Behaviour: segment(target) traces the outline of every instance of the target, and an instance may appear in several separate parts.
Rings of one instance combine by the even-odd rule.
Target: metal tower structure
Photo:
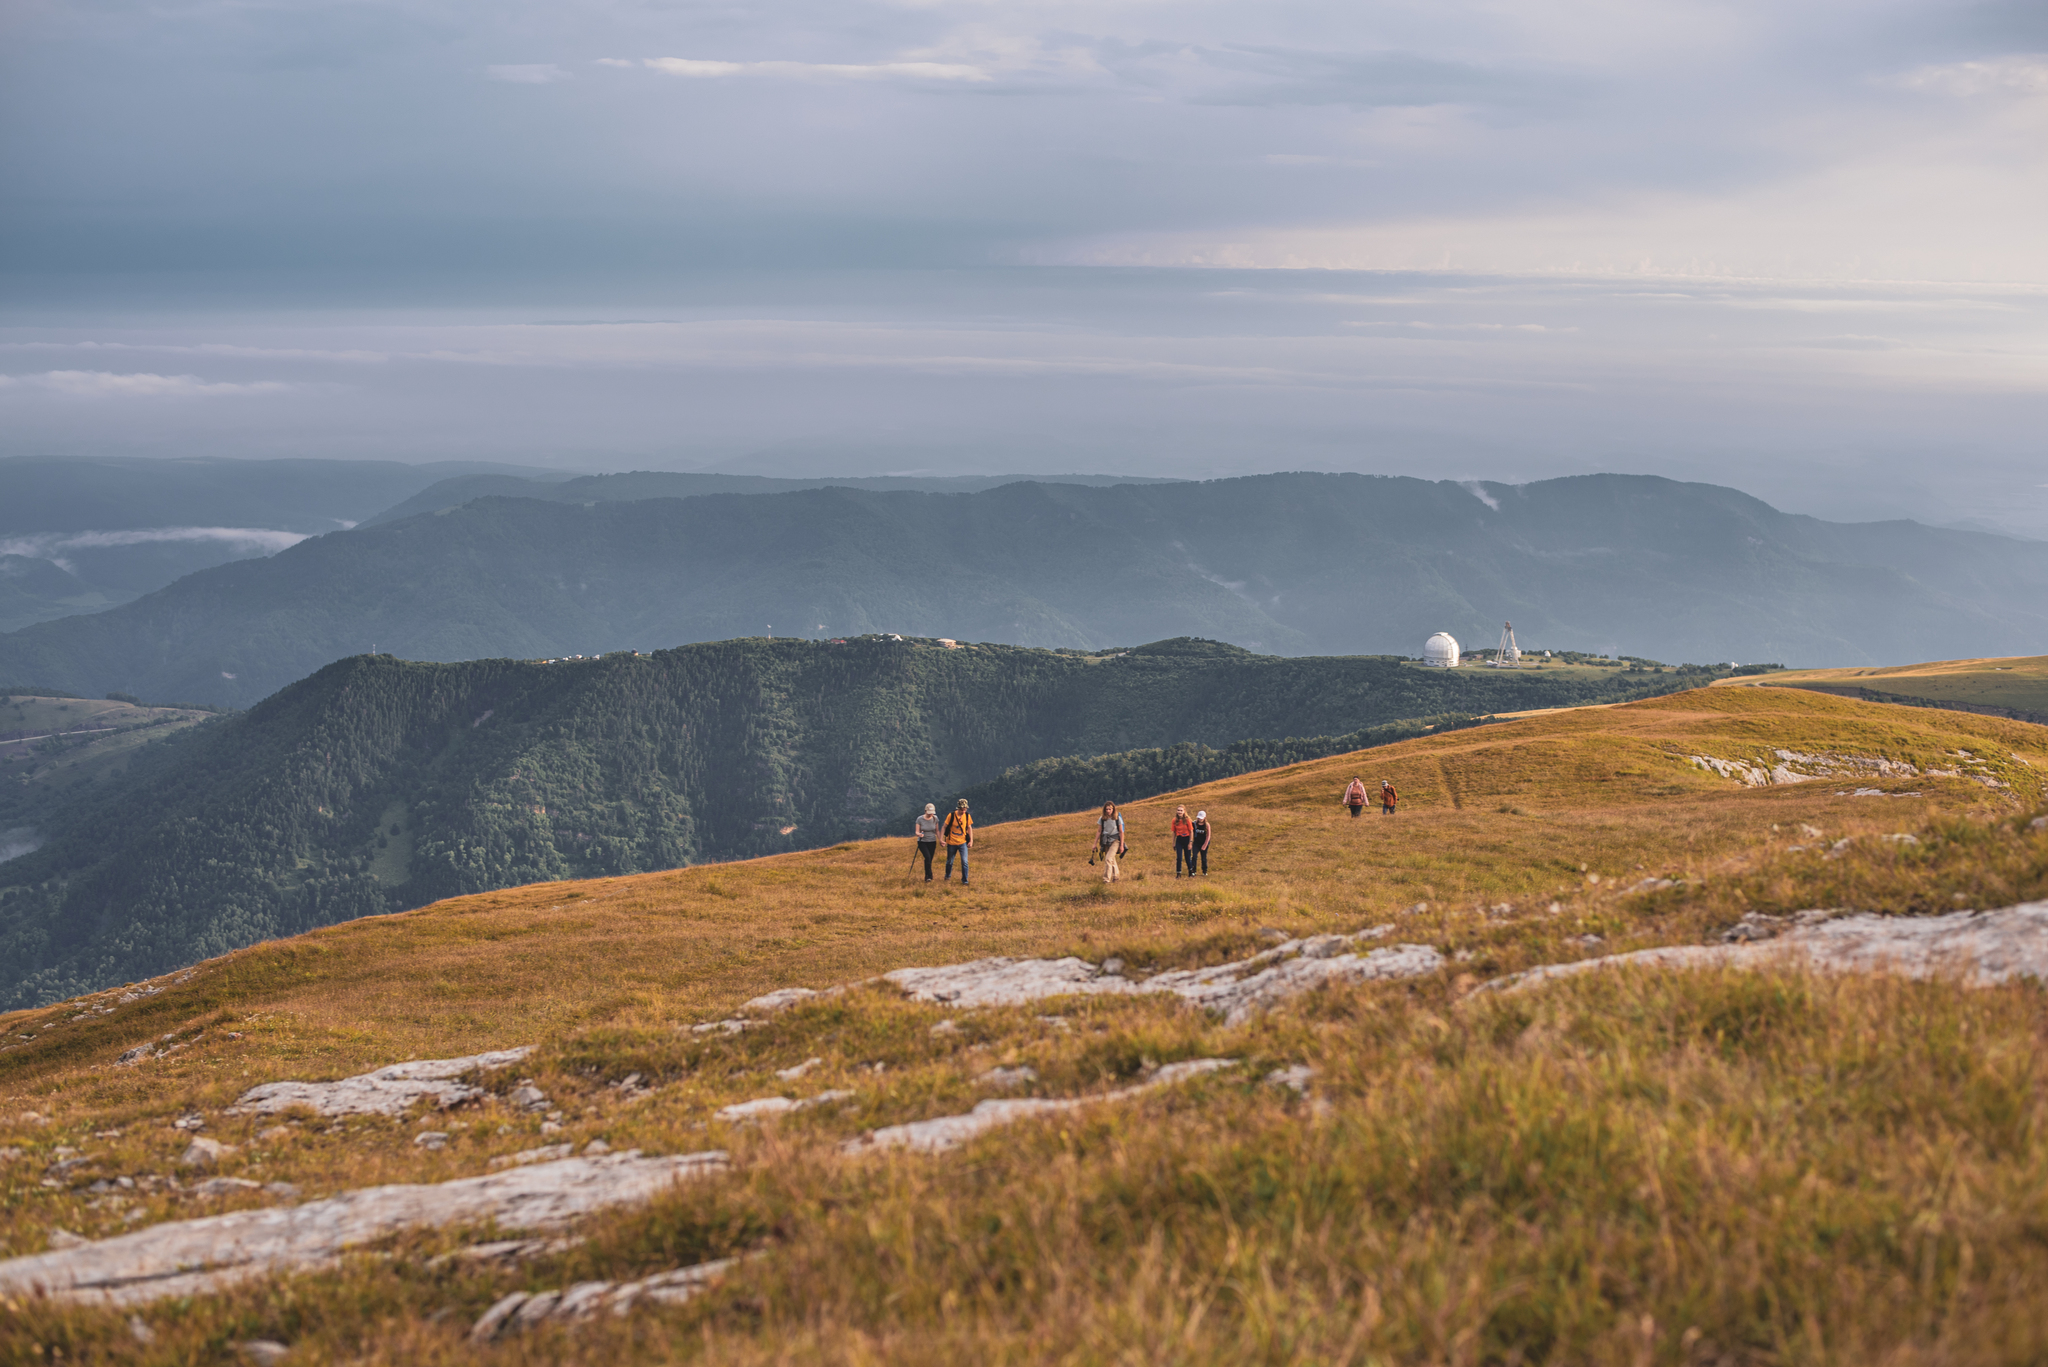
[[[1511,622],[1506,622],[1495,657],[1491,664],[1493,668],[1518,668],[1521,654],[1517,644]]]

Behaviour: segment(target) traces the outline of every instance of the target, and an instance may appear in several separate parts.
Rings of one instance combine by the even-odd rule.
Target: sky
[[[1614,469],[1737,485],[1788,509],[1836,518],[1909,517],[2048,536],[2048,4],[1919,0],[1439,0],[771,1],[744,5],[677,0],[13,0],[0,11],[0,453],[499,459],[564,470],[716,468],[793,475],[1103,471],[1200,477],[1292,468],[1514,480]]]

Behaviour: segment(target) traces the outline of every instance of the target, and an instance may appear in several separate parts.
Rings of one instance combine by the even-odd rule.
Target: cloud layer
[[[313,0],[294,5],[116,3],[23,10],[0,57],[0,149],[0,267],[11,295],[0,449],[495,457],[573,468],[730,463],[795,471],[948,468],[1210,473],[1303,465],[1525,478],[1589,468],[1641,469],[1742,483],[1812,512],[1979,517],[2048,534],[2035,471],[2048,398],[2048,9],[2016,0],[1436,0],[1097,0],[779,0],[755,6],[447,0]]]

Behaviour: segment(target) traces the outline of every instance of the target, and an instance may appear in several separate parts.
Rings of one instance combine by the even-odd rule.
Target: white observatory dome
[[[1448,668],[1456,667],[1460,664],[1461,652],[1459,644],[1449,633],[1439,632],[1430,637],[1423,647],[1422,661],[1425,666]]]

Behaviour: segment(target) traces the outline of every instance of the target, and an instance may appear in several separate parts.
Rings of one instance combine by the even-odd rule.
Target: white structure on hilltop
[[[1457,640],[1448,633],[1438,632],[1431,636],[1425,644],[1422,654],[1422,663],[1428,667],[1451,668],[1459,667],[1461,659],[1461,649]]]
[[[1501,668],[1518,668],[1521,654],[1515,639],[1511,622],[1506,622],[1495,657],[1491,663],[1492,667]]]

